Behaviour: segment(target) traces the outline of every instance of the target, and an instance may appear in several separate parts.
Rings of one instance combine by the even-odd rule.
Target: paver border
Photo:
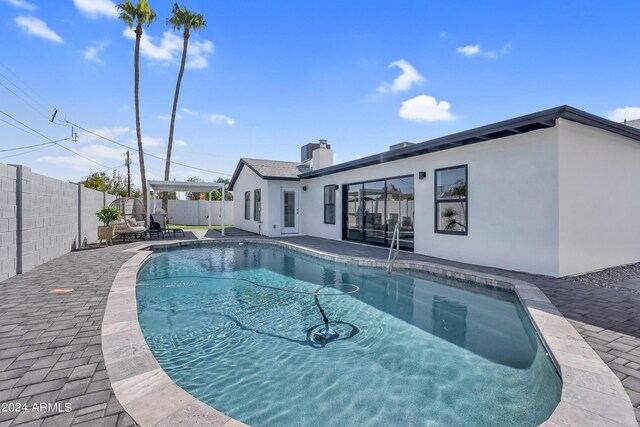
[[[256,243],[287,248],[331,262],[369,267],[386,268],[386,262],[367,258],[339,256],[283,241],[252,238],[227,238],[192,241],[176,241],[139,246],[131,250],[138,252],[122,266],[115,278],[109,295],[101,330],[102,349],[107,370],[115,395],[128,414],[141,426],[199,425],[233,427],[246,425],[201,402],[173,382],[156,361],[145,341],[138,322],[136,296],[137,271],[154,251],[168,250],[179,247]],[[517,295],[561,376],[562,382],[561,400],[549,419],[540,425],[547,427],[569,426],[615,426],[636,427],[637,423],[631,402],[620,381],[609,368],[537,286],[526,281],[423,261],[397,260],[395,269],[427,272],[450,278],[478,283],[490,287],[512,290]]]

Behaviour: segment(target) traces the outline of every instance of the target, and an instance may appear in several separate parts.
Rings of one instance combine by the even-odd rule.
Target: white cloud
[[[166,31],[158,44],[154,44],[155,37],[149,35],[145,32],[142,36],[140,42],[140,50],[141,54],[149,59],[156,61],[172,61],[174,57],[174,53],[182,48],[182,39],[176,36],[170,31]],[[123,35],[128,39],[135,40],[135,32],[131,29],[127,28],[123,31]]]
[[[191,41],[189,44],[187,57],[186,68],[197,69],[205,68],[208,66],[207,57],[214,52],[214,46],[212,42],[208,40],[202,42],[196,41]]]
[[[222,114],[210,114],[208,118],[210,121],[216,124],[226,124],[230,126],[232,126],[236,123],[234,119]]]
[[[163,33],[162,38],[151,36],[147,33],[143,33],[140,43],[140,51],[143,56],[153,61],[167,65],[172,64],[178,64],[181,58],[183,43],[183,38],[178,36],[173,32],[169,30]],[[186,68],[197,69],[206,68],[208,65],[207,57],[214,52],[214,44],[208,40],[201,41],[191,40],[188,47]],[[128,39],[135,40],[135,34],[132,30],[127,28],[123,31],[123,35]]]
[[[168,121],[171,119],[171,115],[169,114],[165,114],[167,115],[160,115],[159,114],[158,119],[166,121]],[[177,113],[176,114],[176,119],[181,119],[183,116],[181,114]]]
[[[421,83],[424,79],[413,66],[403,59],[393,62],[389,66],[389,68],[396,67],[400,68],[402,72],[391,84],[385,82],[380,85],[377,89],[378,92],[383,93],[389,92],[396,93],[410,89],[415,84]]]
[[[28,2],[24,0],[0,0],[15,7],[16,7],[24,9],[31,11],[35,11],[37,8],[37,6]]]
[[[163,139],[158,137],[154,137],[142,135],[142,141],[143,147],[159,147],[163,145]],[[138,145],[135,139],[133,142],[134,145]]]
[[[450,110],[450,104],[444,100],[439,102],[433,97],[423,94],[403,102],[399,111],[399,116],[407,120],[413,120],[422,122],[441,121],[451,121],[456,120],[456,116],[453,115]]]
[[[98,55],[103,51],[105,47],[109,45],[109,40],[104,42],[92,42],[92,44],[88,46],[84,49],[80,51],[83,55],[86,60],[99,63],[103,62]]]
[[[180,139],[176,139],[175,141],[174,139],[174,145],[180,147],[188,145],[186,144],[188,143],[184,140]]]
[[[480,46],[478,45],[466,45],[468,46],[461,47],[456,49],[457,52],[460,53],[465,56],[472,56],[476,55],[480,53]]]
[[[468,57],[475,56],[482,56],[486,57],[490,59],[496,59],[500,55],[504,56],[508,54],[511,50],[512,46],[509,42],[496,52],[495,50],[488,51],[482,50],[479,44],[473,45],[469,45],[462,47],[456,49],[457,52],[463,55]]]
[[[607,119],[617,122],[621,122],[632,120],[640,119],[640,107],[624,107],[622,108],[618,108],[614,110],[607,112]]]
[[[232,127],[235,123],[235,119],[232,118],[223,114],[215,114],[202,113],[191,110],[183,106],[182,111],[186,114],[202,118],[216,124],[225,124]]]
[[[441,31],[440,33],[440,37],[441,39],[445,39],[447,35],[445,31]]]
[[[129,108],[130,108],[128,104],[124,104],[120,107],[122,111],[123,110],[129,110]]]
[[[124,162],[124,157],[122,149],[108,147],[103,145],[93,144],[74,150],[86,158],[74,155],[66,156],[67,155],[53,156],[44,156],[37,159],[53,164],[68,166],[76,170],[96,170],[101,166],[87,159],[91,159],[105,166],[113,166],[114,161],[120,161]]]
[[[79,11],[88,17],[94,19],[103,16],[110,18],[118,18],[118,12],[114,3],[108,0],[73,0],[76,7]]]
[[[93,134],[88,132],[82,132],[79,137],[80,142],[100,141],[104,139],[94,135],[97,134],[105,138],[111,139],[117,141],[119,137],[129,134],[132,132],[129,127],[110,127],[112,128],[107,128],[89,129]]]
[[[23,30],[28,34],[47,39],[59,43],[64,43],[62,38],[54,31],[49,28],[46,22],[43,21],[32,16],[19,16],[14,18],[14,22]]]

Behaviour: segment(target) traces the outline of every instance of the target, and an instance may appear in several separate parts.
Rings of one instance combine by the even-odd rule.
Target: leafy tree
[[[188,200],[210,200],[210,196],[209,193],[195,192],[188,192],[186,196]],[[219,190],[214,190],[212,193],[212,198],[215,202],[221,200],[221,195]],[[205,182],[202,178],[195,176],[187,179],[188,182]],[[229,201],[233,200],[233,196],[230,192],[226,191],[225,194],[225,200]],[[219,183],[223,183],[228,186],[229,180],[227,179],[219,178],[214,182]]]
[[[85,187],[99,191],[103,191],[120,197],[126,197],[128,193],[127,188],[127,181],[125,176],[115,171],[110,174],[103,172],[94,172],[82,183]],[[140,189],[132,187],[131,195],[134,197],[140,198],[142,194]]]
[[[156,19],[156,13],[148,4],[148,0],[138,0],[135,7],[130,0],[126,0],[116,6],[119,13],[119,19],[126,24],[131,29],[135,26],[135,31],[136,37],[134,55],[134,91],[136,122],[136,129],[139,160],[142,189],[142,196],[145,209],[148,209],[146,176],[140,124],[139,95],[139,50],[141,38],[143,33],[142,26],[146,24],[148,26]]]
[[[201,196],[204,193],[198,192],[187,192],[186,196],[187,200],[200,200]],[[195,177],[189,177],[186,182],[204,182],[204,180],[197,176],[193,176]]]
[[[203,15],[189,11],[185,6],[180,7],[177,3],[174,3],[171,17],[167,20],[167,24],[175,31],[183,30],[183,49],[180,69],[177,80],[173,104],[167,150],[165,170],[165,181],[169,181],[170,169],[170,161],[173,141],[174,127],[181,82],[184,72],[186,60],[190,31],[199,31],[206,28],[206,22]],[[166,212],[168,203],[165,195],[162,204],[163,208]]]

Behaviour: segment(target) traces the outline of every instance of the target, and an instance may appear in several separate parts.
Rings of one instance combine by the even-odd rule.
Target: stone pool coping
[[[137,272],[142,264],[154,251],[180,247],[243,243],[257,243],[287,248],[332,262],[370,267],[386,268],[386,261],[363,258],[338,256],[282,241],[253,238],[229,238],[222,240],[177,241],[141,245],[130,250],[138,252],[122,266],[115,278],[109,295],[101,330],[103,356],[114,393],[123,407],[140,426],[200,425],[234,427],[246,425],[201,402],[174,383],[159,365],[149,349],[139,326],[137,314],[136,291]],[[397,260],[394,269],[422,271],[460,280],[476,282],[485,286],[513,290],[525,308],[543,343],[549,351],[563,381],[561,400],[549,419],[540,425],[547,427],[566,426],[638,426],[629,397],[618,378],[540,290],[534,285],[525,281],[422,261]]]

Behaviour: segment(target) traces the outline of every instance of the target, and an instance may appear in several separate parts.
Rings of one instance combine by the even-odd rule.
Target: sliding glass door
[[[343,227],[346,239],[386,246],[391,244],[394,228],[398,223],[400,246],[404,249],[413,250],[414,198],[414,191],[413,176],[392,178],[355,184],[346,185],[344,193],[345,211]]]
[[[390,244],[396,224],[398,225],[398,234],[400,242],[400,247],[412,250],[414,246],[414,219],[415,215],[414,206],[414,187],[413,176],[397,178],[386,180],[386,208],[387,239]]]
[[[364,203],[364,242],[385,245],[385,229],[384,225],[385,211],[385,181],[375,181],[363,183],[364,193],[363,199]]]
[[[346,238],[349,240],[363,240],[364,235],[362,213],[363,215],[364,210],[361,204],[362,202],[362,195],[363,191],[361,183],[357,185],[351,185],[345,186],[347,198],[345,205],[346,207],[346,217],[345,221],[346,233]]]

